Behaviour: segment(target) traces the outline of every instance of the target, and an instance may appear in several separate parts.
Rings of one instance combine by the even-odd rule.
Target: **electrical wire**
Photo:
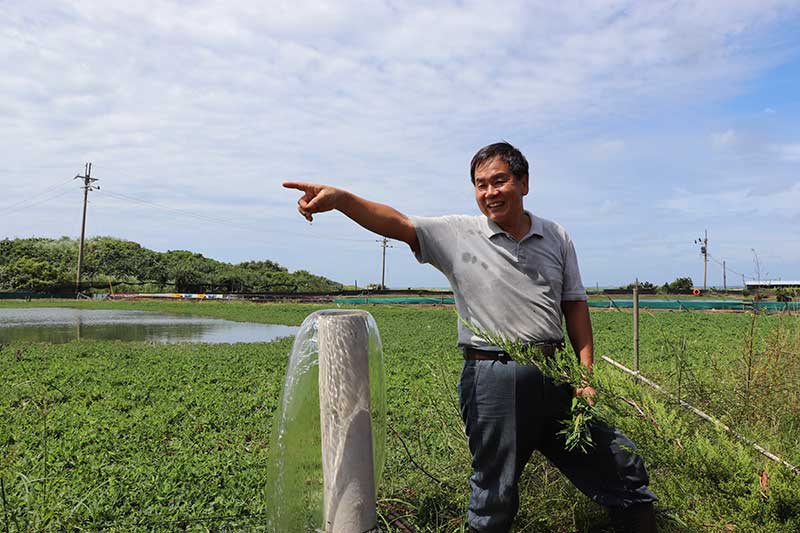
[[[101,194],[120,200],[133,202],[145,205],[153,208],[171,212],[183,216],[188,217],[207,222],[247,231],[256,231],[260,233],[264,233],[264,227],[250,224],[243,224],[227,219],[200,214],[183,209],[174,208],[155,203],[150,201],[124,194],[110,192],[106,189],[101,189]],[[281,231],[281,234],[291,236],[303,238],[312,238],[336,241],[366,243],[372,243],[375,239],[365,239],[349,238],[326,235],[300,233],[296,232]]]
[[[65,190],[25,204],[12,209],[4,210],[0,211],[0,214],[8,215],[20,212],[28,209],[32,207],[37,206],[73,192],[72,190]]]
[[[40,191],[27,198],[5,206],[0,207],[0,211],[4,214],[9,214],[30,206],[38,204],[61,195],[51,196],[45,199],[36,199],[58,189],[63,187],[69,183],[73,183],[74,177],[66,181],[55,184]]]
[[[707,254],[707,257],[720,266],[722,266],[728,271],[744,278],[754,279],[756,278],[752,276],[746,275],[731,268],[727,264],[727,262],[721,262],[715,258],[711,254]]]

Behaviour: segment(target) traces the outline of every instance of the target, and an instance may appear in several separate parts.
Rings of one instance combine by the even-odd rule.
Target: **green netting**
[[[433,304],[453,304],[454,300],[452,296],[444,296],[442,297],[340,297],[334,298],[333,302],[343,304]]]
[[[643,309],[688,310],[751,310],[755,308],[761,310],[773,312],[782,311],[800,311],[800,302],[754,302],[738,300],[713,300],[691,299],[684,300],[650,299],[640,299],[639,307]],[[452,296],[432,297],[397,297],[382,296],[378,297],[340,297],[334,298],[333,302],[341,304],[453,304],[454,300]],[[589,299],[589,306],[596,308],[612,308],[629,309],[633,307],[633,301],[629,299],[614,299],[608,298],[603,300],[597,299]]]
[[[713,300],[691,299],[683,300],[677,299],[673,300],[659,299],[639,299],[639,307],[645,309],[697,310],[749,310],[756,309],[767,311],[795,311],[800,310],[800,302],[756,302],[737,300]],[[589,300],[589,306],[597,308],[633,308],[633,299],[613,299],[609,298],[605,300]]]

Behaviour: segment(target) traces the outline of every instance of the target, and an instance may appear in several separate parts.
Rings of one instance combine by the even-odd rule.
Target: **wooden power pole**
[[[705,291],[707,288],[707,267],[708,259],[707,230],[705,230],[704,243],[702,249],[704,260],[704,275],[703,290]]]
[[[83,257],[85,232],[86,218],[88,199],[88,191],[100,188],[92,185],[93,182],[98,181],[96,178],[91,178],[91,162],[85,164],[85,170],[84,175],[76,175],[74,179],[81,179],[85,182],[83,187],[84,191],[83,208],[82,223],[80,239],[76,281],[76,297],[80,297],[81,287],[81,281]]]
[[[382,269],[380,289],[385,291],[385,273],[386,253],[386,249],[393,247],[387,243],[390,241],[384,237],[382,240],[378,241],[382,247]]]
[[[700,252],[704,259],[704,273],[703,290],[705,291],[707,288],[707,272],[708,250],[708,245],[707,230],[705,230],[704,237],[696,239],[695,242],[697,244],[701,244]]]
[[[726,262],[727,261],[723,260],[723,289],[727,292],[726,272]]]

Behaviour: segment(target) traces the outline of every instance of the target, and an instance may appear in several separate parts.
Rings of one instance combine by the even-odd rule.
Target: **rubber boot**
[[[656,527],[655,512],[653,504],[649,502],[647,503],[641,503],[632,505],[626,508],[608,508],[609,513],[614,531],[618,533],[656,533],[657,529]]]

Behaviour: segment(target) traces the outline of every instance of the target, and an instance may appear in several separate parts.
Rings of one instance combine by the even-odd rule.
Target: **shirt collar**
[[[525,211],[531,221],[531,227],[527,233],[519,242],[521,242],[533,236],[536,236],[540,238],[544,237],[544,229],[542,220],[526,210]],[[505,235],[512,238],[509,234],[498,225],[487,217],[484,216],[484,231],[487,237],[491,238],[497,235]]]

